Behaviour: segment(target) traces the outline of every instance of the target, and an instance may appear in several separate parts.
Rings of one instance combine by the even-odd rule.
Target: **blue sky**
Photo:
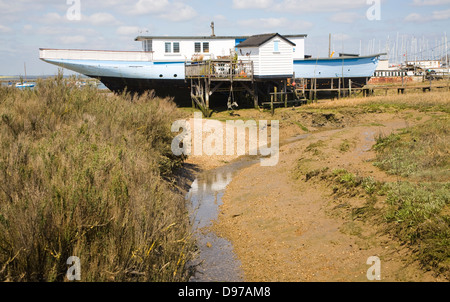
[[[445,31],[450,38],[450,0],[260,0],[190,0],[131,0],[127,1],[105,0],[0,0],[0,75],[22,75],[26,63],[28,75],[56,74],[58,68],[39,60],[38,48],[57,48],[123,50],[141,50],[141,45],[133,39],[139,35],[210,35],[210,21],[215,21],[216,35],[244,35],[274,32],[282,34],[309,34],[306,43],[306,53],[315,56],[323,56],[328,54],[328,34],[332,34],[332,48],[336,53],[344,51],[350,53],[378,53],[379,49],[383,52],[387,49],[401,57],[401,43],[411,56],[414,51],[420,56],[435,56],[443,48],[435,47],[443,42]],[[368,10],[375,17],[379,16],[379,20],[370,20],[367,16]],[[78,16],[77,11],[81,20],[71,20],[73,16]]]

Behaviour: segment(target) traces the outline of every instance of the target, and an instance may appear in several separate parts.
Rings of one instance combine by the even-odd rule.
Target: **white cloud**
[[[163,13],[158,16],[162,18],[174,22],[179,22],[186,21],[194,19],[197,15],[197,13],[194,8],[184,3],[178,2],[171,4],[169,9],[168,9]]]
[[[350,9],[365,7],[368,7],[367,0],[291,0],[233,0],[233,8],[238,9],[264,9],[270,11],[297,13],[312,12],[325,12],[344,11]]]
[[[83,19],[93,25],[99,26],[100,25],[115,25],[119,23],[113,15],[108,13],[96,13],[89,16],[83,16]]]
[[[0,32],[3,33],[8,33],[12,31],[12,29],[6,26],[0,24]]]
[[[116,30],[117,34],[122,35],[128,36],[133,35],[137,36],[139,32],[139,27],[135,26],[121,26]]]
[[[410,14],[404,18],[404,21],[409,22],[422,22],[426,21],[424,19],[420,14],[416,13],[412,13]]]
[[[130,7],[127,5],[128,9],[128,13],[135,15],[152,14],[164,12],[167,10],[170,5],[169,1],[167,0],[139,0],[136,4]]]
[[[155,15],[160,18],[166,19],[170,21],[177,22],[185,21],[194,19],[198,15],[195,9],[185,3],[181,2],[172,2],[168,0],[139,0],[136,4],[130,7],[128,5],[123,11],[131,15],[144,15],[148,14]]]
[[[334,22],[343,23],[352,23],[357,20],[365,18],[365,15],[360,14],[353,12],[339,12],[341,13],[337,13],[331,16],[330,20]]]
[[[233,0],[233,5],[232,7],[236,9],[266,9],[273,5],[275,1],[271,0]]]
[[[341,33],[337,33],[339,34],[333,34],[332,37],[333,41],[348,41],[352,39],[352,37],[350,35]]]
[[[413,0],[413,5],[418,6],[431,6],[442,5],[446,5],[450,4],[450,0]]]
[[[437,11],[433,11],[432,15],[426,16],[422,16],[421,14],[417,13],[412,13],[405,17],[403,20],[407,22],[422,23],[434,21],[439,21],[446,20],[450,19],[450,9],[446,9],[448,10]]]
[[[448,10],[436,11],[434,11],[431,18],[434,20],[445,20],[450,19],[450,9],[446,9]]]
[[[51,12],[46,14],[42,17],[43,18],[38,20],[42,23],[49,24],[55,24],[63,22],[65,19],[64,17],[55,12]]]
[[[62,44],[71,45],[77,45],[81,44],[86,43],[87,40],[85,36],[81,35],[78,35],[74,36],[63,36],[59,38],[59,39]]]
[[[283,17],[279,18],[261,18],[249,19],[238,21],[238,24],[244,28],[259,29],[266,29],[272,32],[282,29],[287,29],[287,28],[291,29],[295,28],[297,30],[304,30],[312,27],[313,25],[312,23],[307,21],[297,20],[293,21]]]
[[[244,27],[259,28],[268,28],[268,29],[272,28],[277,27],[277,28],[286,26],[288,23],[288,19],[284,18],[260,18],[258,19],[249,19],[238,21],[238,24]]]

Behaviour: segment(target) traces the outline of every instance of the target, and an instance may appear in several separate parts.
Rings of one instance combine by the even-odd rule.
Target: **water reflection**
[[[228,240],[219,237],[208,229],[218,217],[219,209],[222,204],[222,199],[226,188],[230,183],[237,172],[243,168],[259,162],[258,160],[244,160],[222,167],[202,173],[193,183],[189,192],[186,198],[191,209],[191,217],[194,229],[196,233],[199,250],[199,257],[194,261],[193,265],[199,265],[196,275],[190,279],[194,282],[237,282],[242,281],[240,262],[234,254],[232,245]]]

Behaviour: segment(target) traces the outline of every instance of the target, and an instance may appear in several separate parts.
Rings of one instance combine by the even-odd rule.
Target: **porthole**
[[[161,78],[164,76],[161,74],[158,76]]]
[[[175,79],[177,76],[177,74],[174,74]]]

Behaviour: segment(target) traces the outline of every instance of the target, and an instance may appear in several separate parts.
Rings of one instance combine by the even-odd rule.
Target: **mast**
[[[329,41],[328,56],[330,59],[331,55],[331,32],[329,35]]]
[[[448,50],[448,46],[447,35],[445,31],[445,45],[446,61],[446,66],[448,70],[449,66],[448,64],[449,64]]]

